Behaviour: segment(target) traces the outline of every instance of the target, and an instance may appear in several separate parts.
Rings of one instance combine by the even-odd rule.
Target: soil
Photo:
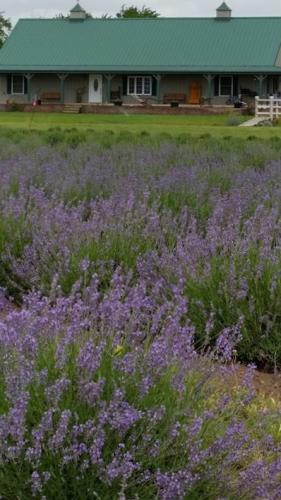
[[[259,395],[261,395],[267,398],[271,398],[277,400],[281,402],[281,373],[276,374],[263,372],[258,370],[257,369],[254,373],[253,381],[255,389]],[[235,385],[239,385],[243,378],[245,374],[246,369],[243,365],[238,365],[236,370],[235,377],[236,378]]]
[[[1,292],[1,289],[0,291],[0,320],[2,320],[12,311],[16,309],[16,305],[14,304],[5,297]]]

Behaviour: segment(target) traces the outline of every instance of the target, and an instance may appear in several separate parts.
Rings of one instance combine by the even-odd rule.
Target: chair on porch
[[[122,99],[121,98],[121,90],[119,89],[117,90],[111,91],[110,94],[110,102],[114,102],[114,101]]]

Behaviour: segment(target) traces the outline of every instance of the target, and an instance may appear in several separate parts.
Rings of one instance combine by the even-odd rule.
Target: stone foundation
[[[134,105],[124,105],[120,106],[110,105],[81,104],[81,113],[106,114],[118,114],[123,115],[142,114],[165,115],[199,115],[222,114],[234,111],[237,113],[241,113],[241,109],[236,109],[232,106],[219,106],[201,105],[203,106],[180,105],[177,107],[172,107],[169,105],[154,105],[150,106]],[[11,112],[16,111],[40,113],[63,112],[64,106],[63,104],[45,104],[38,106],[34,106],[30,104],[19,103],[15,104],[0,104],[0,111],[4,111]]]

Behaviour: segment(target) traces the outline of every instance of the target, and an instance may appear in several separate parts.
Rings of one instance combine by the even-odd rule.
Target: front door
[[[196,81],[195,81],[191,83],[189,89],[189,96],[188,103],[191,104],[200,104],[201,97],[202,93],[202,88],[200,83]]]
[[[89,74],[89,103],[102,103],[102,75]]]

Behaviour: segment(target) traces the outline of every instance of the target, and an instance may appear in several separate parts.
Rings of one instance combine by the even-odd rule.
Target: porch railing
[[[281,99],[275,98],[273,96],[268,98],[261,98],[257,96],[256,98],[255,96],[255,115],[256,117],[260,117],[269,118],[271,121],[275,118],[281,117]]]

